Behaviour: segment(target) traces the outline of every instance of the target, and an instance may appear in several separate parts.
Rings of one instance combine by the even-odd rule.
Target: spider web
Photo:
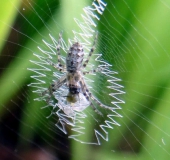
[[[35,148],[45,156],[50,156],[54,159],[58,158],[62,159],[70,157],[74,159],[169,159],[170,155],[169,148],[169,95],[168,75],[169,67],[169,50],[168,37],[170,5],[169,2],[164,0],[148,1],[135,1],[127,0],[115,1],[107,0],[99,3],[108,3],[104,10],[95,10],[91,3],[66,1],[59,2],[52,0],[41,2],[28,0],[22,2],[20,7],[12,1],[8,4],[18,15],[16,22],[14,23],[0,19],[0,23],[11,30],[10,36],[1,37],[1,41],[5,44],[1,57],[0,103],[1,109],[1,148],[19,159],[24,159],[24,153]],[[56,77],[58,78],[63,75],[54,71],[54,67],[49,65],[45,59],[50,55],[51,62],[55,62],[55,55],[49,48],[54,48],[55,44],[54,40],[58,41],[58,35],[63,30],[62,57],[62,62],[64,62],[67,49],[74,41],[81,41],[87,54],[93,43],[95,32],[99,31],[95,52],[87,69],[105,64],[107,66],[102,73],[86,76],[85,79],[93,95],[105,105],[110,106],[112,102],[118,101],[125,104],[120,105],[122,109],[117,110],[114,117],[114,110],[100,109],[104,115],[102,118],[93,111],[91,107],[87,107],[83,112],[76,112],[77,118],[73,119],[63,113],[62,109],[58,110],[56,106],[47,106],[38,94],[32,94],[32,90],[39,93],[50,85],[52,80]],[[89,6],[94,9],[91,13],[92,21],[88,22],[92,28],[88,29],[82,19],[81,14],[87,16],[83,10],[84,6]],[[42,77],[37,78],[40,84],[32,88],[26,86],[34,82],[28,77],[38,75],[40,72]],[[98,147],[93,145],[84,145],[79,142],[102,144]],[[29,72],[27,68],[31,68],[34,72],[39,69],[38,73]],[[57,128],[56,124],[60,124],[62,132]],[[62,90],[67,90],[61,87],[60,95]],[[75,136],[79,133],[82,137]],[[37,49],[38,45],[41,50]],[[61,120],[57,121],[60,116]],[[45,45],[45,43],[52,46]]]
[[[114,119],[114,117],[121,117],[116,110],[120,109],[119,103],[124,103],[124,101],[120,99],[115,95],[119,95],[125,92],[120,90],[122,86],[117,84],[116,82],[121,80],[113,76],[118,73],[114,71],[110,71],[110,65],[102,60],[101,59],[102,54],[95,54],[92,58],[93,62],[89,62],[88,67],[91,68],[97,68],[101,69],[100,74],[94,74],[89,77],[84,76],[85,81],[88,85],[88,89],[89,88],[93,89],[96,93],[97,90],[92,83],[95,82],[96,77],[101,77],[102,79],[100,83],[106,84],[103,88],[104,91],[99,94],[104,95],[108,100],[106,101],[110,102],[110,106],[103,104],[96,98],[94,99],[93,104],[102,115],[103,109],[109,109],[108,113],[104,115],[106,117],[100,117],[100,121],[98,126],[94,127],[92,121],[96,121],[99,117],[93,119],[89,118],[91,116],[96,117],[95,112],[91,112],[86,109],[90,104],[85,98],[82,93],[79,94],[80,100],[76,103],[72,105],[67,103],[66,96],[68,93],[68,88],[64,83],[54,94],[54,100],[48,100],[49,101],[45,108],[50,106],[54,107],[51,114],[57,115],[59,121],[56,125],[63,133],[67,134],[66,126],[69,126],[72,131],[68,137],[80,142],[83,143],[101,145],[101,138],[108,141],[108,133],[107,129],[113,129],[113,125],[119,125]],[[42,54],[34,53],[34,54],[39,60],[30,61],[34,64],[36,64],[36,68],[27,68],[34,72],[32,78],[37,80],[29,85],[36,89],[32,92],[38,93],[39,97],[34,100],[40,101],[47,101],[48,98],[50,96],[49,93],[43,96],[40,95],[48,90],[49,86],[45,87],[46,83],[49,79],[54,81],[54,82],[64,76],[64,73],[58,73],[56,69],[49,67],[49,64],[57,64],[56,60],[57,56],[56,54],[57,50],[58,43],[56,39],[51,35],[49,35],[53,43],[49,43],[43,40],[44,44],[51,50],[45,50],[38,47]],[[61,43],[61,48],[64,52],[68,52],[69,48],[73,43],[78,42],[82,44],[85,52],[85,56],[86,58],[92,46],[90,42],[91,36],[94,39],[95,29],[96,25],[95,20],[100,20],[98,15],[102,15],[107,3],[101,1],[94,1],[91,6],[85,7],[83,9],[85,13],[81,15],[82,19],[82,23],[79,19],[74,19],[81,30],[79,33],[73,30],[73,40],[68,38],[69,47],[62,38]],[[89,126],[91,125],[92,130],[91,134],[94,134],[94,140],[86,140],[84,137],[86,134],[87,129],[86,128],[85,119],[91,120]],[[98,102],[102,104],[104,108],[96,105]],[[61,57],[63,63],[66,61],[64,56]],[[96,62],[98,65],[94,66]],[[106,89],[108,93],[106,95]],[[53,77],[50,79],[49,76]]]

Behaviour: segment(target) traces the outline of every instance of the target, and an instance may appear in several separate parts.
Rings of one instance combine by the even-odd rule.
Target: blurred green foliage
[[[83,145],[74,141],[70,142],[71,157],[75,160],[84,159],[88,159],[105,160],[114,159],[118,160],[127,159],[131,160],[136,159],[161,159],[168,160],[170,156],[170,129],[169,125],[170,121],[169,108],[170,99],[169,84],[169,67],[170,69],[169,57],[170,47],[169,42],[170,38],[169,33],[170,23],[169,19],[170,13],[170,2],[166,1],[152,0],[140,0],[136,1],[132,0],[106,0],[107,4],[107,8],[98,25],[99,32],[104,35],[101,41],[101,47],[109,48],[109,51],[103,52],[105,60],[113,65],[113,69],[119,72],[119,76],[122,80],[121,84],[125,86],[126,95],[123,97],[126,103],[122,107],[120,111],[124,118],[115,120],[121,124],[121,127],[116,127],[109,132],[110,136],[109,142],[103,143],[100,147],[94,146]],[[48,0],[43,1],[39,0],[29,1],[9,0],[0,2],[0,8],[1,12],[6,14],[0,14],[0,35],[1,64],[6,63],[1,67],[0,84],[0,115],[2,119],[8,114],[12,114],[16,107],[21,107],[17,103],[17,98],[23,96],[22,110],[22,114],[19,120],[19,129],[17,130],[18,140],[17,145],[19,148],[23,146],[30,147],[28,143],[33,141],[35,135],[39,135],[46,145],[53,144],[55,149],[54,139],[55,140],[62,135],[56,130],[48,130],[51,126],[51,120],[46,119],[47,111],[41,109],[42,105],[33,100],[35,95],[31,93],[31,88],[24,87],[31,82],[30,76],[33,74],[26,69],[35,67],[29,60],[35,60],[33,53],[39,52],[37,47],[42,45],[42,39],[48,40],[48,34],[52,33],[54,37],[58,37],[58,33],[63,30],[69,35],[72,29],[78,29],[75,23],[73,23],[73,17],[79,17],[82,7],[92,2],[84,0],[78,2],[73,0],[69,2],[65,0],[60,1]],[[15,32],[18,38],[14,39],[6,38]],[[63,150],[56,145],[59,152]],[[59,138],[56,143],[61,143]]]

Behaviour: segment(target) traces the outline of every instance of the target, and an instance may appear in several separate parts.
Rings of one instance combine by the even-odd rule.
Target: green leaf
[[[19,8],[21,3],[21,0],[13,0],[11,4],[11,0],[4,0],[6,1],[1,0],[0,3],[0,12],[1,10],[0,19],[0,36],[1,34],[0,41],[0,51],[2,50],[3,46],[5,43],[10,31],[11,31],[12,27],[10,26],[12,26],[17,14]],[[14,5],[15,3],[15,7]]]

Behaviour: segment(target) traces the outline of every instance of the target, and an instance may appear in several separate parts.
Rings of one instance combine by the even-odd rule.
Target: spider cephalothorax
[[[77,101],[79,93],[80,93],[80,88],[81,88],[79,80],[80,82],[81,78],[81,73],[80,71],[77,71],[73,72],[68,72],[67,75],[67,85],[69,89],[69,94],[68,92],[67,99],[68,101],[73,103]]]
[[[79,101],[79,94],[82,93],[86,99],[86,100],[90,102],[90,106],[94,109],[94,111],[101,115],[103,114],[93,105],[92,100],[94,100],[96,104],[104,108],[106,108],[110,109],[110,107],[108,107],[99,102],[92,94],[85,83],[83,75],[101,71],[101,68],[91,69],[93,70],[87,71],[83,71],[83,70],[87,65],[93,52],[94,52],[97,37],[97,33],[92,47],[85,61],[84,58],[84,53],[82,45],[78,42],[74,43],[69,49],[66,59],[66,65],[61,64],[60,51],[60,45],[62,36],[60,33],[58,44],[56,50],[57,48],[57,64],[55,64],[50,61],[49,63],[62,73],[66,74],[56,81],[52,83],[48,90],[45,91],[41,94],[44,95],[49,92],[49,98],[46,100],[48,104],[49,102],[49,101],[53,95],[53,93],[63,85],[65,84],[68,88],[67,102],[70,103],[75,103]]]

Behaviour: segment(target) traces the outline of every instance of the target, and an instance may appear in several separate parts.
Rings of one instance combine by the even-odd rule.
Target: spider
[[[41,94],[44,95],[49,92],[49,99],[45,101],[49,104],[49,101],[55,91],[59,89],[62,85],[66,84],[68,88],[68,94],[66,97],[67,102],[71,103],[75,103],[79,101],[79,94],[82,93],[83,95],[89,103],[93,110],[100,115],[102,115],[102,114],[95,106],[92,102],[92,100],[96,102],[95,103],[104,108],[110,109],[112,108],[104,105],[95,98],[89,90],[84,80],[83,75],[89,74],[101,71],[102,69],[98,67],[97,69],[93,69],[89,71],[83,71],[81,70],[85,69],[95,49],[96,42],[97,38],[97,32],[96,35],[92,48],[91,48],[86,60],[84,60],[84,53],[82,45],[78,42],[74,43],[69,49],[66,59],[66,66],[61,63],[60,46],[61,41],[62,37],[62,33],[60,33],[58,43],[56,47],[57,53],[57,65],[52,62],[48,60],[49,64],[56,68],[58,70],[63,73],[65,73],[65,75],[63,76],[58,80],[52,83],[48,89]]]

